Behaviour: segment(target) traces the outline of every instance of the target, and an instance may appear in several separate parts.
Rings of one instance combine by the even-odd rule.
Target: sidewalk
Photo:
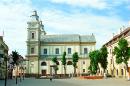
[[[8,79],[7,82],[7,86],[17,86],[21,86],[21,85],[24,80],[23,79],[20,83],[20,79],[18,77],[18,84],[16,85],[16,79]],[[0,80],[0,86],[4,86],[5,82],[5,80]]]

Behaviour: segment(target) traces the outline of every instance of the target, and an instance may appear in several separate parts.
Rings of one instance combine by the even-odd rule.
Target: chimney
[[[125,26],[123,24],[122,29],[123,32],[125,30]]]
[[[42,25],[42,21],[40,21],[41,26]]]
[[[120,34],[122,32],[122,28],[120,28]]]
[[[116,34],[112,33],[114,39],[114,35]]]

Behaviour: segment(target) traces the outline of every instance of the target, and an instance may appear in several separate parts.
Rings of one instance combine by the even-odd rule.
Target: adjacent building
[[[54,63],[52,62],[52,58],[55,57],[57,57],[58,61],[58,69],[60,69],[56,72],[59,74],[64,74],[64,70],[63,66],[61,62],[61,57],[62,59],[63,52],[66,52],[67,63],[66,65],[67,69],[66,73],[69,74],[73,74],[73,73],[72,56],[74,52],[78,52],[79,57],[80,57],[78,62],[77,64],[77,68],[76,72],[79,74],[83,74],[88,72],[88,67],[90,63],[89,56],[89,52],[95,50],[96,40],[94,34],[88,35],[70,34],[63,34],[51,35],[47,35],[45,29],[44,31],[44,26],[40,20],[38,15],[36,11],[35,10],[31,16],[30,15],[30,20],[27,22],[28,26],[27,30],[28,34],[27,39],[27,53],[26,57],[28,60],[27,59],[26,73],[33,74],[39,74],[43,76],[50,75],[51,71],[52,71],[51,67],[53,67]]]
[[[121,63],[123,64],[118,64],[116,63],[116,59],[114,55],[113,56],[114,47],[118,45],[118,42],[120,38],[125,38],[128,42],[130,48],[130,27],[128,27],[122,31],[120,31],[120,33],[114,36],[112,36],[114,37],[105,44],[108,50],[108,62],[107,73],[108,73],[115,76],[116,77],[124,77],[128,76],[128,74],[126,70],[125,69],[126,65],[125,67],[125,64]],[[129,76],[130,74],[130,60],[128,61],[129,71]]]
[[[0,79],[3,79],[5,76],[6,67],[6,63],[4,58],[7,57],[8,57],[8,47],[5,43],[3,39],[3,36],[0,36]]]

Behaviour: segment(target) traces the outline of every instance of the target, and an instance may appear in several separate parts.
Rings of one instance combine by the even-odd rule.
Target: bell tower
[[[28,26],[27,30],[28,28],[28,38],[27,36],[28,39],[26,40],[31,41],[38,41],[39,39],[41,29],[40,31],[40,25],[39,16],[37,15],[37,11],[33,11],[32,15],[30,16],[30,20],[27,22]]]
[[[31,16],[30,17],[29,21],[26,23],[28,24],[27,31],[27,35],[28,33],[27,38],[27,55],[37,55],[38,57],[39,53],[39,44],[40,46],[39,42],[40,44],[41,29],[41,25],[39,19],[39,15],[38,17],[37,11],[33,11]]]
[[[29,66],[33,66],[34,67],[30,67],[28,70],[30,71],[28,73],[38,74],[39,76],[40,70],[40,65],[39,65],[41,53],[41,40],[40,40],[42,36],[46,35],[46,33],[44,29],[44,25],[42,24],[42,20],[41,22],[37,13],[37,11],[33,11],[31,16],[30,17],[29,21],[26,23],[28,24],[27,31],[27,35],[28,33],[27,38],[27,54],[26,58],[27,57],[29,61]]]

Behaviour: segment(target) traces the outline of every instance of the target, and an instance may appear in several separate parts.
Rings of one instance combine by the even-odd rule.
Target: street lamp
[[[11,55],[9,55],[8,58],[8,62],[9,72],[9,76],[11,80],[13,76],[12,73],[13,75],[13,69],[14,67],[12,63],[13,63],[13,59]]]

